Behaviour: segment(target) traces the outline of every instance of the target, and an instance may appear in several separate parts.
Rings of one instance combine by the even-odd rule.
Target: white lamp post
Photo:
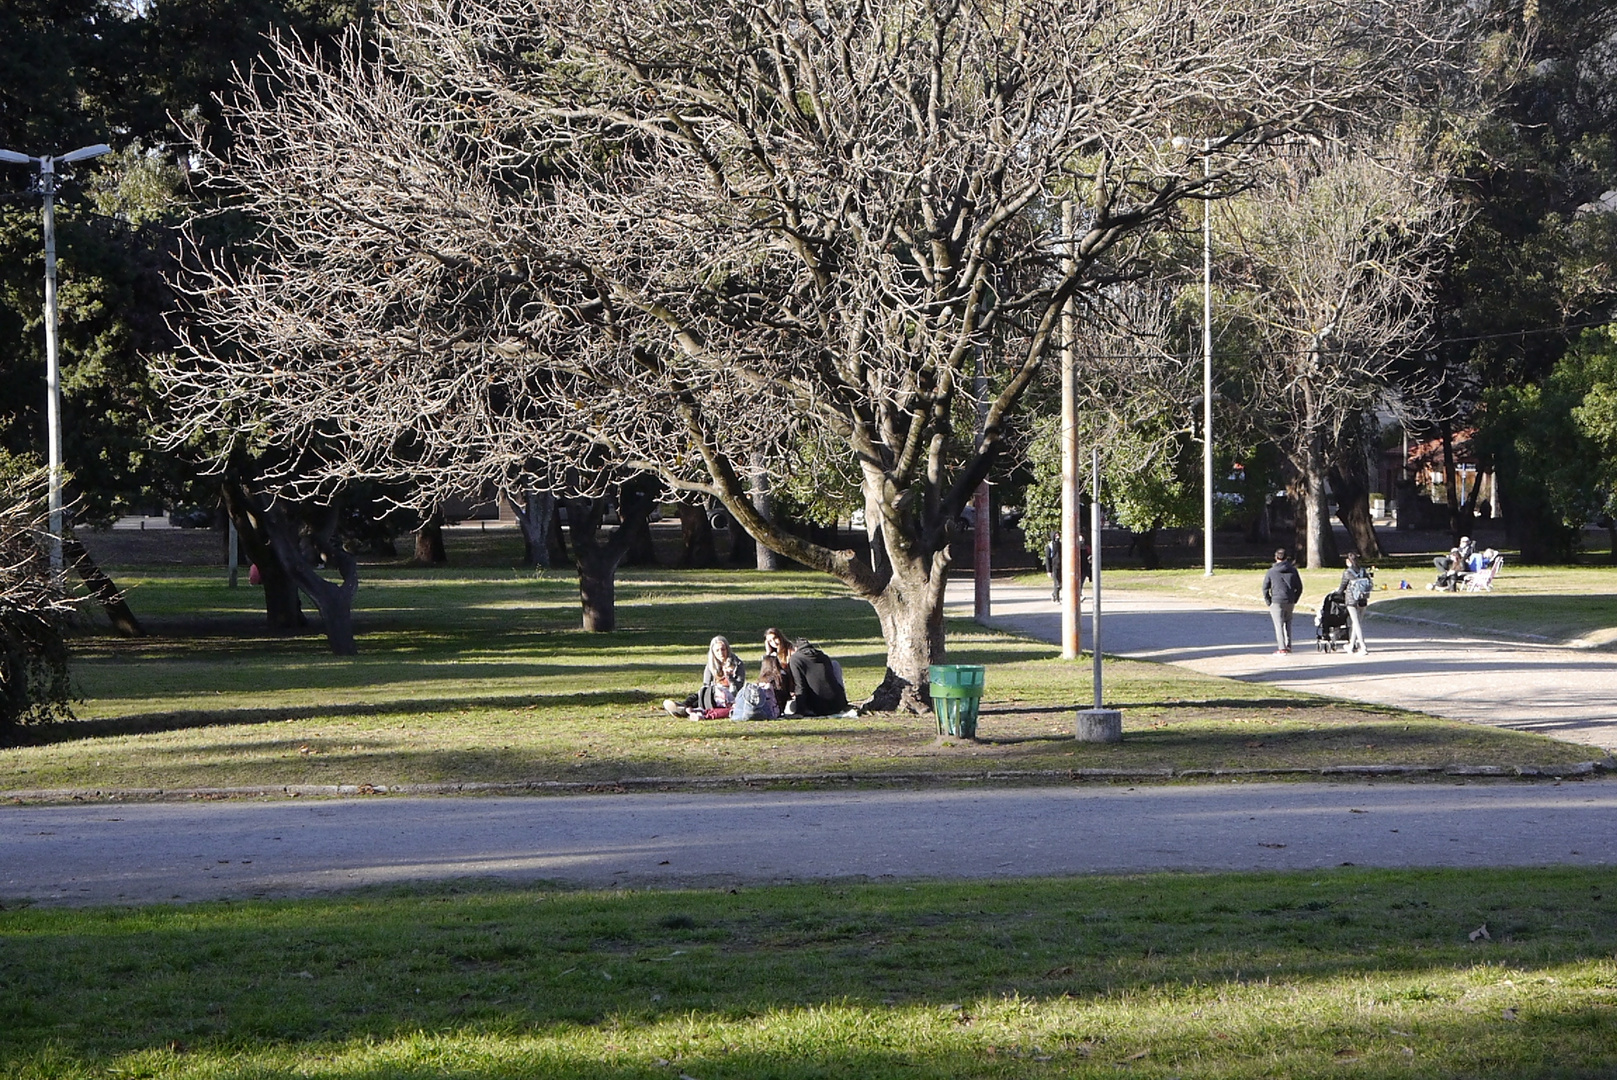
[[[57,162],[67,164],[92,158],[111,152],[107,144],[94,144],[55,158],[49,155],[35,157],[0,148],[0,161],[16,164],[38,163],[40,174],[40,190],[43,197],[43,226],[45,257],[45,307],[49,484],[49,525],[52,536],[51,563],[54,572],[60,573],[63,565],[62,445],[60,411],[60,385],[57,332],[56,259],[54,222],[55,166]]]

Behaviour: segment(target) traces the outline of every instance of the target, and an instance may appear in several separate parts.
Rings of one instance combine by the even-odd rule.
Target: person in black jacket
[[[793,716],[828,716],[846,711],[849,706],[839,667],[823,651],[806,639],[800,639],[794,642],[788,665],[793,692],[785,714]]]
[[[1289,654],[1291,650],[1291,621],[1295,606],[1302,594],[1302,583],[1299,573],[1291,562],[1285,548],[1275,551],[1275,561],[1264,577],[1262,590],[1264,602],[1268,606],[1274,627],[1277,646],[1276,655]]]

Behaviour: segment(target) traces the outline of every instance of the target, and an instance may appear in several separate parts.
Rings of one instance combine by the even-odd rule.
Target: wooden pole
[[[1061,507],[1060,546],[1062,659],[1077,659],[1081,650],[1079,616],[1080,594],[1080,532],[1075,360],[1075,311],[1073,301],[1069,299],[1062,312],[1061,389]],[[1071,255],[1075,222],[1072,200],[1062,202],[1062,228],[1069,255],[1063,260],[1063,271],[1069,275],[1075,272],[1075,262]]]

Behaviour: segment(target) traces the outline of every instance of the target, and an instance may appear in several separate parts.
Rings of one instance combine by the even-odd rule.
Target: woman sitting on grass
[[[772,657],[776,660],[781,673],[776,695],[777,704],[783,709],[795,690],[788,667],[792,651],[792,647],[783,631],[775,627],[771,627],[765,630],[764,645],[765,658]]]
[[[849,707],[840,666],[815,645],[806,639],[800,638],[794,642],[788,668],[794,689],[793,694],[784,712],[787,716],[832,716],[846,711]]]
[[[728,640],[722,636],[716,636],[711,639],[700,692],[687,697],[683,703],[666,698],[662,707],[673,716],[687,716],[693,719],[728,717],[730,708],[745,681],[744,665],[730,649]]]

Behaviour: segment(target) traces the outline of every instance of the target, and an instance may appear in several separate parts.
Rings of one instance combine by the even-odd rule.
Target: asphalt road
[[[1259,607],[1240,609],[1219,598],[1200,599],[1182,594],[1102,589],[1102,653],[1177,664],[1208,673],[1339,698],[1420,711],[1434,715],[1539,733],[1593,747],[1592,759],[1617,753],[1617,653],[1483,638],[1438,627],[1377,618],[1373,601],[1364,627],[1370,648],[1365,657],[1316,652],[1312,614],[1299,610],[1293,623],[1294,652],[1277,657],[1270,617]],[[1046,590],[995,583],[990,623],[1052,643],[1060,642],[1060,614]],[[951,615],[971,616],[971,581],[957,580],[950,583],[947,609]],[[1093,629],[1086,595],[1081,638],[1087,651]],[[1261,586],[1261,575],[1250,574],[1254,598]]]
[[[1182,870],[1308,869],[1339,866],[1512,866],[1617,864],[1617,781],[1374,783],[1285,783],[1131,787],[1092,785],[1027,788],[468,798],[362,798],[341,800],[0,807],[0,903],[121,904],[303,895],[393,883],[478,878],[602,887],[717,886],[836,879],[977,878]]]

